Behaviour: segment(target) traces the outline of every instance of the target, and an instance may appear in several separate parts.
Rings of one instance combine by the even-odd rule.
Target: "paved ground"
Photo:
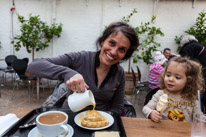
[[[29,103],[28,93],[28,89],[27,86],[23,85],[24,86],[20,86],[18,90],[16,88],[13,92],[13,88],[12,83],[10,80],[9,82],[2,84],[1,85],[1,89],[0,108],[0,116],[11,112],[18,108],[22,108],[21,107],[25,108],[29,108],[33,109],[41,107],[41,104],[46,100],[48,96],[52,94],[54,87],[56,82],[53,82],[53,86],[51,83],[50,88],[40,88],[40,99],[41,100],[37,101],[36,88],[34,88],[31,94],[31,102]],[[135,104],[134,105],[136,111],[137,117],[144,117],[142,113],[142,110],[145,94],[146,96],[145,92],[143,92],[140,99],[138,97]],[[132,95],[127,95],[128,100],[133,103],[134,103],[134,98],[133,100]],[[2,82],[1,80],[0,82]]]

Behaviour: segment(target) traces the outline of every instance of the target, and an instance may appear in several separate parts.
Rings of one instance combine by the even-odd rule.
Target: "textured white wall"
[[[180,35],[192,25],[194,24],[198,14],[206,8],[206,1],[198,0],[197,1],[194,8],[192,8],[192,0],[172,0],[166,1],[160,0],[154,11],[155,0],[122,0],[120,4],[120,0],[15,0],[16,9],[13,17],[14,29],[14,35],[19,34],[19,25],[17,22],[16,12],[28,18],[29,12],[33,15],[40,15],[40,18],[50,24],[55,21],[55,22],[63,24],[63,32],[60,38],[54,38],[53,42],[51,42],[51,46],[42,51],[35,53],[35,57],[52,57],[69,52],[85,50],[96,50],[95,42],[97,38],[101,33],[105,27],[105,26],[114,21],[119,21],[122,17],[127,15],[135,8],[137,9],[138,13],[131,18],[131,22],[132,26],[139,25],[141,21],[146,22],[150,20],[154,13],[157,17],[155,24],[158,28],[159,26],[165,34],[165,37],[157,37],[156,40],[161,43],[161,47],[158,49],[162,50],[166,47],[172,48],[172,52],[176,53],[177,46],[174,40],[175,35]],[[2,47],[0,50],[0,58],[4,58],[6,55],[14,53],[18,58],[29,57],[31,60],[31,54],[27,53],[23,47],[19,52],[14,51],[12,45],[10,44],[11,38],[11,14],[10,9],[12,0],[0,0],[0,40],[2,43]],[[144,74],[143,79],[147,79],[148,71],[148,66],[139,60],[138,64],[143,74]],[[123,63],[122,65],[127,71],[127,63]],[[0,66],[5,66],[6,63],[0,62]],[[134,67],[136,64],[132,64]]]

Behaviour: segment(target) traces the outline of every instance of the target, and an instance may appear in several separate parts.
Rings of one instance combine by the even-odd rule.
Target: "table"
[[[27,114],[31,111],[33,110],[29,108],[18,108],[12,112],[10,113],[17,114],[15,115],[19,118],[21,118]]]
[[[192,126],[191,122],[176,122],[168,120],[163,120],[159,123],[156,123],[150,120],[151,119],[139,118],[134,118],[122,117],[123,124],[127,135],[127,137],[190,137],[191,135],[191,126]]]
[[[175,122],[168,120],[163,120],[159,123],[156,123],[150,120],[151,119],[140,118],[136,118],[122,117],[123,124],[126,132],[127,137],[190,137],[191,135],[191,122]],[[29,109],[23,108],[19,108],[12,112],[13,113],[17,115],[17,117],[21,118],[22,117],[31,111],[33,110]]]
[[[40,83],[40,78],[38,77],[36,77],[36,83],[37,87],[36,85],[37,89],[36,91],[37,93],[37,100],[39,103],[39,97]],[[26,70],[25,75],[29,77],[33,77],[32,74],[31,74],[27,71]],[[30,94],[29,96],[29,101],[30,99]]]

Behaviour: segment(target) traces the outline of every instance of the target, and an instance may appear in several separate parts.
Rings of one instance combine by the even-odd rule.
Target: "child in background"
[[[165,69],[164,73],[161,77],[160,82],[160,90],[157,91],[147,105],[144,106],[142,111],[148,119],[149,118],[155,122],[159,122],[162,118],[163,119],[165,120],[170,119],[174,121],[192,121],[192,117],[195,112],[196,115],[199,111],[199,104],[197,98],[197,90],[202,90],[202,82],[201,67],[199,63],[190,60],[186,58],[180,57],[175,57],[170,60]],[[165,110],[164,109],[161,113],[156,110],[156,108],[159,98],[162,94],[167,94],[168,96],[168,103]],[[203,118],[205,122],[205,117],[203,117]]]
[[[163,54],[160,53],[162,52],[156,52],[154,59],[155,64],[154,62],[151,66],[150,64],[149,71],[149,86],[150,90],[154,89],[158,87],[159,87],[159,80],[160,76],[164,70],[164,65],[166,64],[167,60]]]

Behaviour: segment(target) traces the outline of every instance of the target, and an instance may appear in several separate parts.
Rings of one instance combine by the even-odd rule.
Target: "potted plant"
[[[158,36],[158,35],[163,37],[164,35],[164,34],[159,27],[155,27],[154,24],[154,22],[156,18],[156,16],[152,16],[152,17],[151,21],[145,22],[141,22],[141,24],[134,27],[134,28],[139,39],[139,44],[140,44],[136,51],[134,53],[132,57],[133,57],[133,63],[138,63],[138,60],[142,59],[147,65],[152,63],[153,57],[152,58],[152,53],[155,51],[157,51],[157,48],[160,47],[160,43],[159,43],[155,41],[155,37]],[[132,75],[130,71],[131,65],[131,61],[129,58],[128,68],[128,72],[126,72],[126,87],[131,87],[131,86]],[[121,20],[128,23],[129,21],[130,23],[130,18],[135,14],[138,12],[136,11],[138,10],[134,9],[133,10],[128,16],[124,16]],[[137,76],[135,77],[138,77],[138,75],[136,74]],[[131,90],[131,88],[130,89],[127,90]],[[128,84],[129,83],[131,84]]]
[[[21,24],[20,29],[21,34],[15,36],[13,41],[12,42],[14,45],[16,51],[19,51],[22,46],[26,48],[27,52],[30,53],[32,52],[32,61],[34,58],[34,51],[37,51],[42,50],[49,46],[49,44],[53,37],[54,36],[60,37],[60,35],[62,31],[62,25],[61,23],[59,24],[54,23],[49,26],[48,26],[46,22],[41,21],[39,15],[35,16],[32,16],[30,13],[29,15],[29,19],[25,19],[23,16],[19,15],[16,16],[18,16],[18,20]]]
[[[206,13],[203,9],[203,11],[199,13],[199,15],[196,19],[196,20],[195,24],[188,29],[189,30],[183,31],[187,34],[193,35],[198,41],[199,42],[203,45],[206,46]],[[175,40],[177,44],[180,44],[180,42],[182,39],[183,35],[179,36],[175,36]],[[178,51],[180,51],[181,47],[179,46],[177,50]]]
[[[163,37],[164,35],[164,34],[159,27],[155,27],[154,24],[156,17],[157,16],[152,16],[151,21],[145,22],[141,22],[141,24],[134,27],[134,28],[136,32],[137,37],[138,35],[140,45],[139,46],[135,52],[134,51],[133,58],[133,63],[137,63],[139,59],[141,59],[147,64],[151,64],[152,62],[152,52],[157,51],[157,48],[160,47],[160,43],[159,43],[155,41],[155,37],[159,35],[159,36]],[[130,19],[135,13],[136,15],[137,11],[136,9],[132,9],[134,10],[127,16],[126,17],[124,16],[121,20],[128,23],[129,21],[130,23]],[[129,67],[128,71],[130,71],[130,59],[129,62]]]

